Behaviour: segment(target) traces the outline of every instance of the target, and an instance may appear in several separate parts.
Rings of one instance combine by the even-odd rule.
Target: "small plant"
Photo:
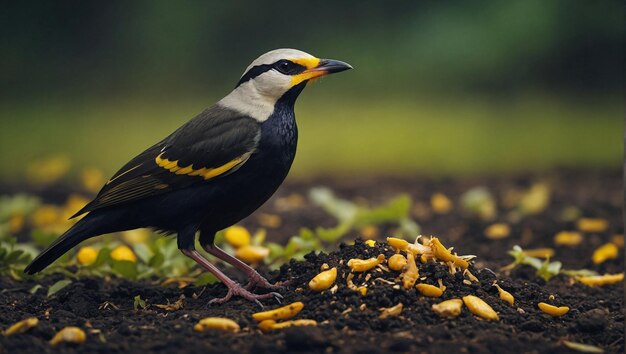
[[[559,261],[550,261],[549,256],[543,261],[539,258],[528,256],[520,246],[516,245],[507,253],[515,259],[512,263],[502,268],[504,271],[509,271],[515,268],[516,266],[521,264],[530,266],[536,269],[536,275],[548,282],[553,277],[560,274],[572,277],[597,275],[596,272],[584,269],[578,270],[568,270],[562,269],[562,263]]]
[[[140,295],[136,295],[134,298],[133,308],[136,310],[141,309],[146,309],[147,305],[145,301],[146,300],[141,299]]]

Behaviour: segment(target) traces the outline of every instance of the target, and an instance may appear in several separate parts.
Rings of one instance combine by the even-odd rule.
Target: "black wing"
[[[257,147],[260,136],[260,126],[254,119],[214,105],[200,114],[162,141],[151,147],[130,161],[107,182],[95,199],[72,217],[101,208],[134,201],[184,188],[210,180],[233,172],[244,164]]]

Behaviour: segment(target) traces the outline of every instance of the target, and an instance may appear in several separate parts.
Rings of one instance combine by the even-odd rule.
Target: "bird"
[[[141,228],[150,228],[164,234],[176,234],[178,250],[215,276],[229,290],[224,297],[212,299],[209,303],[223,303],[236,296],[261,304],[259,300],[274,298],[279,302],[282,297],[277,291],[261,294],[254,293],[255,289],[279,290],[281,285],[272,284],[251,267],[214,244],[216,232],[235,224],[251,214],[272,196],[285,179],[295,158],[298,136],[294,107],[297,98],[307,85],[320,77],[352,69],[352,65],[336,60],[319,58],[300,50],[284,48],[270,51],[257,58],[248,66],[232,91],[216,103],[204,110],[165,138],[134,157],[109,179],[94,199],[72,217],[84,216],[40,253],[24,270],[28,275],[39,272],[81,242],[99,235]],[[246,274],[249,281],[245,287],[231,279],[195,249],[196,233],[200,244],[204,250]]]

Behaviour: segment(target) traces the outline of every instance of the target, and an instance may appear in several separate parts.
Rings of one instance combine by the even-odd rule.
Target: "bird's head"
[[[233,92],[220,101],[222,105],[250,115],[260,121],[267,119],[272,112],[276,103],[282,97],[289,92],[294,94],[294,100],[307,83],[322,76],[347,70],[352,68],[349,64],[336,60],[318,58],[302,51],[291,49],[277,49],[262,55],[253,61],[246,69]]]

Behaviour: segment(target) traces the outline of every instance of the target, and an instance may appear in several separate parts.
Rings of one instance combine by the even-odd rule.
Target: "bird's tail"
[[[87,239],[108,232],[102,228],[105,222],[102,215],[95,215],[92,213],[86,216],[75,224],[42,252],[25,268],[24,272],[28,274],[33,274],[41,271],[72,248],[81,242]]]

